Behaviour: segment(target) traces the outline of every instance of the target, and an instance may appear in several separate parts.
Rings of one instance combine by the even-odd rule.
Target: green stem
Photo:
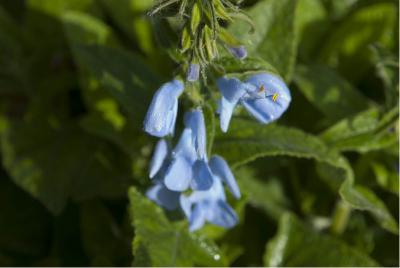
[[[335,209],[332,216],[332,222],[331,227],[330,229],[333,234],[338,234],[336,235],[342,234],[345,230],[347,226],[351,211],[351,207],[345,202],[343,200],[339,200],[336,205]]]

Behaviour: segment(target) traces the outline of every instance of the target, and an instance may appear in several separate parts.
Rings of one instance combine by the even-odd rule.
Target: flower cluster
[[[206,130],[204,117],[201,106],[186,112],[184,116],[184,128],[177,144],[173,147],[166,138],[173,135],[178,111],[178,99],[184,89],[184,83],[178,80],[174,80],[161,86],[155,94],[151,103],[144,122],[144,129],[148,134],[161,138],[157,144],[150,165],[150,177],[155,184],[147,191],[147,197],[166,209],[171,210],[180,208],[188,219],[191,231],[199,229],[207,222],[227,228],[234,226],[238,220],[236,213],[227,202],[224,190],[224,184],[235,198],[239,199],[241,194],[235,179],[227,163],[221,156],[215,155],[209,158],[206,149]],[[290,93],[284,82],[276,76],[265,73],[252,75],[248,80],[242,82],[236,78],[223,77],[216,82],[222,96],[219,102],[218,112],[222,131],[226,132],[235,107],[241,105],[260,122],[266,124],[280,117],[287,108],[291,100]]]

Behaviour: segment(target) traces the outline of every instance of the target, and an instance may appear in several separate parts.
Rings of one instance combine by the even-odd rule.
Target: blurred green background
[[[142,121],[152,95],[161,84],[177,74],[178,66],[171,58],[178,44],[176,22],[163,16],[150,19],[145,15],[154,2],[150,0],[0,0],[0,266],[220,266],[399,266],[398,218],[399,214],[398,107],[399,79],[398,47],[399,43],[398,1],[382,0],[243,0],[241,5],[254,21],[255,33],[250,32],[247,23],[236,22],[226,27],[248,47],[250,58],[240,63],[227,59],[216,62],[228,72],[244,72],[266,63],[276,69],[289,85],[292,93],[292,105],[278,123],[262,126],[238,112],[227,134],[220,133],[212,99],[207,114],[210,144],[214,140],[212,151],[225,157],[233,168],[243,195],[240,201],[230,200],[240,217],[240,224],[231,230],[209,226],[196,233],[187,233],[187,224],[179,213],[166,214],[142,194],[151,183],[146,172],[155,140],[142,132]],[[214,81],[210,78],[209,87],[216,92]]]

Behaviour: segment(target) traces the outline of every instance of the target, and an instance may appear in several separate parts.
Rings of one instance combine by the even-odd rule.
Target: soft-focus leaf
[[[324,5],[323,1],[317,0],[298,0],[298,11],[296,19],[296,26],[299,30],[299,51],[298,49],[299,58],[303,60],[309,60],[318,50],[318,48],[321,44],[321,40],[328,29],[330,24],[328,17],[328,13]]]
[[[399,93],[399,75],[398,77],[399,70],[398,57],[390,50],[379,45],[375,45],[370,47],[373,54],[373,58],[377,75],[381,80],[384,86],[386,103],[387,107],[392,107],[398,105]]]
[[[247,198],[249,203],[254,206],[262,208],[269,216],[277,220],[281,217],[283,213],[289,211],[290,205],[289,201],[286,196],[282,188],[282,185],[278,179],[273,177],[263,178],[265,180],[258,180],[252,172],[244,167],[235,170],[235,175],[238,181],[241,191]]]
[[[129,265],[130,253],[129,236],[125,238],[120,227],[115,220],[106,207],[96,202],[88,202],[83,204],[80,215],[81,221],[81,230],[84,249],[91,260],[92,265],[97,266],[117,266],[121,265],[125,266]]]
[[[65,12],[71,10],[79,10],[83,11],[89,9],[93,3],[93,0],[27,0],[27,4],[31,9],[45,13],[51,15],[57,16],[61,16]]]
[[[19,265],[23,265],[24,261],[36,258],[44,255],[47,249],[47,242],[50,237],[47,229],[51,227],[49,214],[46,211],[43,206],[20,189],[7,178],[4,173],[0,173],[0,252],[8,253],[19,261]],[[5,265],[4,263],[0,253],[0,264]]]
[[[265,126],[252,122],[235,118],[231,124],[229,132],[223,138],[218,137],[215,142],[215,149],[217,153],[225,157],[233,167],[237,167],[261,157],[274,156],[287,156],[311,159],[331,166],[342,171],[341,185],[340,190],[341,197],[353,207],[357,209],[369,211],[384,228],[392,232],[397,232],[397,223],[381,200],[372,192],[366,188],[354,188],[354,174],[347,160],[335,150],[328,147],[322,140],[315,136],[310,135],[296,129],[274,125],[274,124]]]
[[[138,57],[126,51],[115,49],[96,46],[83,46],[76,49],[78,63],[83,69],[88,71],[95,76],[100,86],[109,92],[128,113],[137,125],[141,125],[146,111],[151,99],[151,95],[160,85],[158,77],[152,73]]]
[[[295,82],[300,90],[310,103],[320,110],[322,113],[333,121],[338,120],[364,110],[369,107],[369,100],[364,96],[348,82],[333,70],[323,65],[310,65],[308,66],[300,66],[296,69]]]
[[[64,16],[64,22],[70,43],[73,49],[75,59],[82,73],[83,78],[89,74],[91,77],[89,81],[86,81],[86,86],[93,90],[100,88],[107,91],[129,114],[133,118],[136,124],[141,123],[150,100],[152,91],[156,89],[160,82],[158,77],[147,67],[145,62],[137,56],[129,52],[122,49],[113,48],[113,44],[110,29],[102,23],[91,17],[74,12]]]
[[[106,44],[110,46],[117,46],[116,42],[113,35],[112,29],[101,21],[92,16],[82,12],[73,11],[69,11],[64,13],[62,17],[63,22],[65,30],[67,34],[68,39],[73,49],[74,49],[73,45],[84,44],[88,45],[99,44]]]
[[[109,111],[105,113],[92,113],[87,115],[81,119],[80,124],[86,131],[94,135],[101,137],[110,141],[117,145],[118,147],[132,157],[137,155],[138,145],[138,140],[132,140],[132,135],[138,131],[132,128],[131,124],[125,123],[125,118],[117,114],[112,113],[112,111]],[[114,115],[115,119],[109,119]]]
[[[352,81],[358,81],[367,71],[371,61],[371,54],[367,46],[378,42],[386,46],[391,47],[395,46],[394,38],[391,37],[395,33],[395,29],[397,22],[397,8],[395,2],[383,1],[378,1],[362,7],[349,14],[333,28],[329,35],[325,40],[323,48],[321,50],[320,57],[324,62],[328,63],[332,66],[337,66],[341,74]]]
[[[26,91],[28,87],[25,64],[24,60],[25,60],[23,48],[24,41],[17,25],[0,5],[0,93],[4,95],[15,95],[22,94]]]
[[[352,207],[356,209],[369,211],[375,218],[379,222],[382,227],[389,231],[393,233],[398,234],[398,224],[392,216],[388,210],[383,202],[375,195],[373,191],[361,185],[353,186],[349,180],[345,180],[340,189],[340,193],[343,199],[349,203]]]
[[[393,167],[392,170],[391,170],[387,168],[382,164],[377,162],[373,162],[372,165],[372,169],[375,175],[378,184],[385,189],[386,189],[398,195],[399,193],[399,176],[398,172],[395,171]]]
[[[275,0],[261,0],[247,12],[255,25],[255,32],[250,32],[249,26],[246,22],[240,21],[233,23],[230,27],[231,32],[240,40],[244,42],[251,55],[257,55],[273,65],[286,80],[290,81],[294,66],[297,52],[297,28],[295,24],[297,13],[297,1],[287,0],[273,1]]]
[[[122,157],[108,145],[102,141],[86,134],[73,125],[60,127],[56,121],[52,125],[43,122],[21,123],[15,123],[3,133],[1,138],[3,161],[4,166],[10,174],[15,183],[38,199],[54,214],[59,214],[66,204],[69,197],[79,200],[102,196],[103,197],[114,198],[124,194],[129,178],[129,166],[125,159],[115,160]]]
[[[286,267],[295,266],[340,266],[352,266],[356,267],[361,266],[379,266],[379,264],[367,255],[347,245],[343,242],[335,238],[320,233],[306,226],[294,216],[290,214],[286,214],[281,218],[278,232],[274,239],[267,244],[267,248],[264,257],[264,264],[267,266],[288,266]]]
[[[135,235],[133,243],[134,266],[192,266],[196,265],[211,266],[219,266],[223,265],[223,258],[220,251],[212,242],[201,236],[188,232],[188,226],[179,222],[171,223],[165,216],[161,208],[143,196],[134,188],[130,188],[129,192],[130,204],[130,210],[132,221],[132,225],[135,230]]]
[[[378,108],[373,108],[362,112],[352,117],[343,119],[322,133],[321,138],[330,146],[342,151],[351,151],[364,152],[382,149],[390,146],[394,146],[398,141],[398,134],[395,127],[398,121],[398,110],[397,107],[383,114]]]
[[[154,53],[155,47],[150,20],[150,18],[145,15],[145,11],[151,8],[153,4],[153,0],[144,0],[140,1],[134,0],[124,0],[120,1],[108,0],[101,0],[100,2],[103,4],[106,10],[111,16],[122,30],[129,36],[131,40],[136,41],[141,50],[147,54]]]

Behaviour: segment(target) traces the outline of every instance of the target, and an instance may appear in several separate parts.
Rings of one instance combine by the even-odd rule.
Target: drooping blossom
[[[183,211],[189,222],[189,230],[194,231],[200,229],[207,222],[226,228],[231,228],[236,225],[238,218],[235,212],[226,201],[226,199],[222,183],[218,177],[213,176],[213,183],[211,189],[204,191],[194,191],[189,195],[181,194],[180,199],[180,204]]]
[[[149,134],[153,136],[160,137],[164,137],[168,135],[173,135],[174,133],[175,124],[178,111],[178,98],[182,92],[184,88],[183,83],[178,80],[174,80],[164,84],[158,89],[154,95],[151,103],[147,112],[144,122],[144,130]]]
[[[234,108],[238,105],[244,106],[246,110],[260,122],[266,124],[278,119],[287,109],[291,100],[290,92],[285,83],[278,77],[274,75],[266,73],[261,73],[252,76],[244,82],[242,82],[236,78],[225,78],[225,77],[218,79],[217,84],[222,96],[219,102],[218,112],[220,116],[220,125],[223,132],[227,132]]]

